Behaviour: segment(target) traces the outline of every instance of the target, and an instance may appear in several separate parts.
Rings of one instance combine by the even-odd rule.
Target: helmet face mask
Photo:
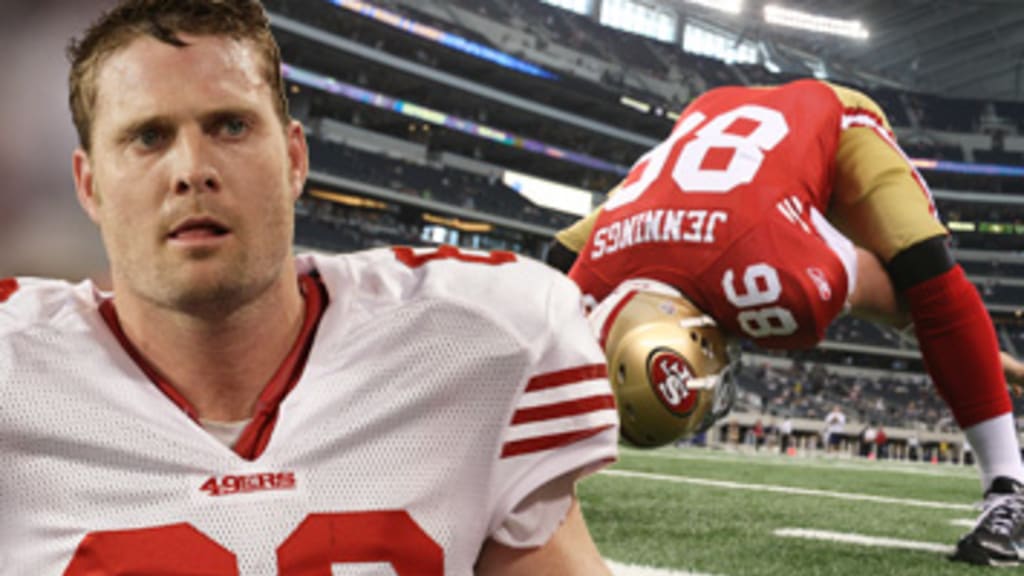
[[[620,287],[593,312],[592,319],[599,327],[621,421],[621,434],[624,440],[639,447],[656,447],[690,437],[709,428],[729,411],[736,394],[732,374],[738,350],[724,335],[715,322],[678,293],[665,286],[635,285]]]

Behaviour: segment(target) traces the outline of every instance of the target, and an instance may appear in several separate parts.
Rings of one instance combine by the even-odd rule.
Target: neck
[[[293,346],[301,330],[304,317],[303,299],[292,267],[288,265],[289,274],[284,275],[252,300],[234,308],[229,313],[201,314],[171,309],[153,304],[126,291],[122,294],[115,291],[118,319],[126,336],[142,355],[193,407],[200,418],[217,421],[235,421],[252,417],[259,396]]]

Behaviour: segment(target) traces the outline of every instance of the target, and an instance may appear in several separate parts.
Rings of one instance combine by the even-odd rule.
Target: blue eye
[[[165,131],[155,127],[148,127],[139,131],[136,136],[136,140],[145,148],[154,148],[163,143],[166,138],[166,133]]]
[[[248,128],[247,122],[240,118],[230,118],[222,121],[222,130],[225,135],[233,137],[244,135]]]

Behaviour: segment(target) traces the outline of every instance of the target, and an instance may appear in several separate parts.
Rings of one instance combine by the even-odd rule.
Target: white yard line
[[[847,533],[796,528],[775,529],[774,534],[780,537],[819,540],[872,547],[879,547],[932,552],[948,554],[954,552],[954,546],[945,544],[869,536],[852,533]]]
[[[615,576],[712,576],[708,574],[685,571],[672,570],[627,564],[623,564],[609,560],[606,561]]]
[[[671,475],[667,475],[621,470],[606,470],[601,472],[602,475],[631,478],[741,490],[821,497],[853,501],[859,501],[915,507],[949,510],[974,510],[973,506],[966,504],[887,497],[863,494],[850,493],[762,484],[754,484]]]
[[[974,467],[958,466],[948,464],[936,465],[924,463],[885,461],[872,461],[830,457],[823,455],[791,457],[765,453],[744,454],[723,452],[713,452],[697,448],[667,448],[656,450],[645,450],[622,447],[620,452],[627,453],[631,456],[664,459],[724,462],[778,466],[798,466],[802,468],[817,468],[847,470],[861,472],[877,472],[882,471],[903,474],[972,479],[977,479],[977,472]]]
[[[977,522],[977,519],[953,519],[949,521],[949,524],[954,526],[963,527],[973,528]]]

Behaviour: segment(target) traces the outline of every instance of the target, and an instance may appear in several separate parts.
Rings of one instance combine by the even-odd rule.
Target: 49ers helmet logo
[[[688,383],[694,378],[693,371],[685,359],[675,351],[665,348],[658,348],[651,353],[647,364],[648,380],[658,398],[667,409],[676,415],[685,416],[694,408],[698,395],[688,388]]]

